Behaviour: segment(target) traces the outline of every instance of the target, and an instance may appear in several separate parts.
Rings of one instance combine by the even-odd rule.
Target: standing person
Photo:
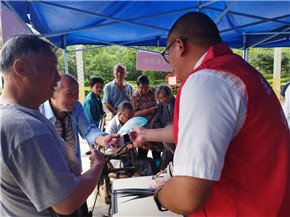
[[[81,168],[81,154],[79,138],[79,133],[82,138],[86,139],[89,145],[99,145],[105,148],[108,144],[107,140],[108,141],[112,139],[112,137],[118,137],[115,135],[107,135],[106,133],[102,132],[94,125],[90,123],[86,116],[83,108],[81,104],[78,100],[79,92],[79,86],[77,80],[70,75],[66,74],[62,74],[61,79],[52,97],[40,106],[40,111],[55,127],[57,131],[61,138],[63,138],[67,146],[72,147],[68,150],[73,150],[76,156]]]
[[[285,114],[287,121],[289,129],[290,127],[290,88],[287,88],[285,92],[285,99],[284,97],[285,101],[283,106],[283,110]]]
[[[133,85],[125,81],[126,73],[127,75],[126,68],[123,64],[118,64],[114,66],[114,80],[106,84],[104,88],[104,93],[103,102],[112,115],[111,118],[112,118],[117,114],[117,110],[118,106],[121,102],[126,101],[130,102],[131,95],[133,94],[134,90],[134,89]]]
[[[91,124],[93,124],[99,127],[99,122],[101,117],[102,117],[106,114],[104,110],[103,109],[102,100],[101,102],[100,94],[102,93],[104,85],[104,80],[100,77],[96,76],[92,78],[91,77],[89,84],[89,86],[91,90],[90,92],[86,97],[83,104],[84,109],[85,113]]]
[[[172,94],[171,88],[167,85],[163,84],[157,87],[156,92],[157,99],[159,100],[157,111],[154,117],[153,126],[155,129],[159,128],[163,128],[169,126],[173,124],[173,116],[174,112],[175,98]],[[171,161],[173,161],[173,155],[175,148],[175,144],[173,143],[165,143],[163,148],[163,152],[161,157],[162,159],[160,165],[160,170],[164,170]]]
[[[0,164],[1,170],[1,178],[0,216],[51,216],[54,211],[64,215],[70,214],[80,207],[91,193],[95,187],[101,174],[103,162],[103,155],[91,146],[91,168],[86,172],[78,177],[68,168],[68,159],[63,141],[58,135],[53,126],[38,110],[39,106],[51,97],[60,79],[57,69],[57,58],[51,49],[51,45],[35,36],[27,35],[21,35],[13,37],[6,42],[1,51],[0,67],[5,83],[0,106],[1,122],[0,126],[1,140]],[[108,139],[107,143],[112,142]]]
[[[147,123],[144,127],[149,129],[153,127],[153,122],[154,116],[156,112],[157,106],[157,102],[156,95],[155,96],[156,89],[155,88],[150,86],[148,77],[146,75],[142,75],[137,78],[137,84],[138,88],[133,94],[131,98],[131,103],[134,109],[135,115],[133,116],[139,116],[144,117],[147,119]],[[141,148],[138,148],[138,153],[139,157],[147,157],[148,150],[145,150]],[[153,158],[156,159],[160,159],[160,152],[154,151],[152,151]]]
[[[290,185],[289,160],[290,152],[289,129],[280,104],[274,92],[261,74],[239,56],[234,54],[222,41],[215,23],[207,16],[199,12],[190,12],[178,19],[169,32],[167,40],[167,47],[163,53],[164,57],[172,66],[174,70],[183,81],[176,97],[174,117],[174,127],[149,130],[142,128],[137,128],[134,137],[136,142],[151,141],[158,141],[175,142],[176,146],[174,157],[173,177],[167,182],[156,190],[154,198],[159,207],[165,207],[176,213],[193,216],[243,216],[289,216],[290,210]]]
[[[281,86],[280,95],[283,100],[285,99],[286,90],[287,90],[290,84],[290,81]]]

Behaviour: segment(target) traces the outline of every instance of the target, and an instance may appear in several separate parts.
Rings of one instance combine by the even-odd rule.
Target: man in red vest
[[[190,12],[178,19],[169,32],[167,40],[168,45],[163,53],[164,59],[171,64],[174,70],[183,81],[179,89],[176,99],[173,127],[151,130],[139,128],[131,135],[137,142],[150,141],[175,142],[176,146],[174,161],[173,177],[155,191],[155,200],[160,209],[163,207],[179,214],[197,216],[290,216],[290,148],[289,129],[280,104],[274,92],[262,75],[239,56],[234,54],[222,41],[215,23],[207,16],[198,12]]]

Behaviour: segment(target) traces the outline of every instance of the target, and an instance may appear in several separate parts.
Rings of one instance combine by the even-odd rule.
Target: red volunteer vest
[[[179,117],[180,95],[184,84],[190,75],[202,69],[210,69],[220,71],[229,72],[237,76],[245,83],[248,96],[246,118],[243,126],[238,135],[230,143],[225,157],[225,161],[220,181],[214,182],[211,194],[209,199],[202,211],[192,216],[290,216],[290,176],[289,164],[290,144],[289,131],[285,117],[278,100],[275,94],[261,74],[239,56],[234,54],[225,44],[221,43],[210,47],[205,57],[200,66],[186,77],[182,83],[177,94],[175,105],[174,122],[174,136],[176,145],[183,145],[178,143],[178,123]]]

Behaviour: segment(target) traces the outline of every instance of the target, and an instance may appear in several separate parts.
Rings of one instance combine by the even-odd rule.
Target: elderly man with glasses
[[[117,134],[118,132],[126,122],[134,116],[134,110],[130,102],[122,102],[118,107],[118,111],[117,115],[115,115],[113,119],[109,121],[106,127],[105,132],[109,134]],[[131,139],[130,138],[127,134],[120,138],[120,142],[118,144],[115,148],[109,148],[105,151],[110,154],[111,154],[115,153],[128,142],[132,143]],[[118,168],[123,167],[123,162],[120,160],[112,160],[109,162],[111,162],[114,168]],[[133,144],[129,146],[132,146],[129,148],[133,148]]]
[[[105,132],[109,134],[116,134],[126,122],[134,116],[134,110],[130,102],[122,102],[118,107],[118,112],[116,116],[111,120],[107,124]],[[125,137],[120,138],[120,141],[116,148],[120,148],[120,147],[124,146],[124,144],[131,141],[128,135],[123,136]],[[114,147],[111,151],[115,149]],[[109,150],[110,152],[110,149],[108,149]]]

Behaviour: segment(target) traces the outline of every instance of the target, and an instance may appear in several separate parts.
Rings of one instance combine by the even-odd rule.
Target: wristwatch
[[[158,196],[159,192],[163,189],[161,188],[160,187],[154,196],[154,199],[158,208],[158,210],[162,212],[167,211],[169,210],[167,209],[162,207],[158,199]]]

